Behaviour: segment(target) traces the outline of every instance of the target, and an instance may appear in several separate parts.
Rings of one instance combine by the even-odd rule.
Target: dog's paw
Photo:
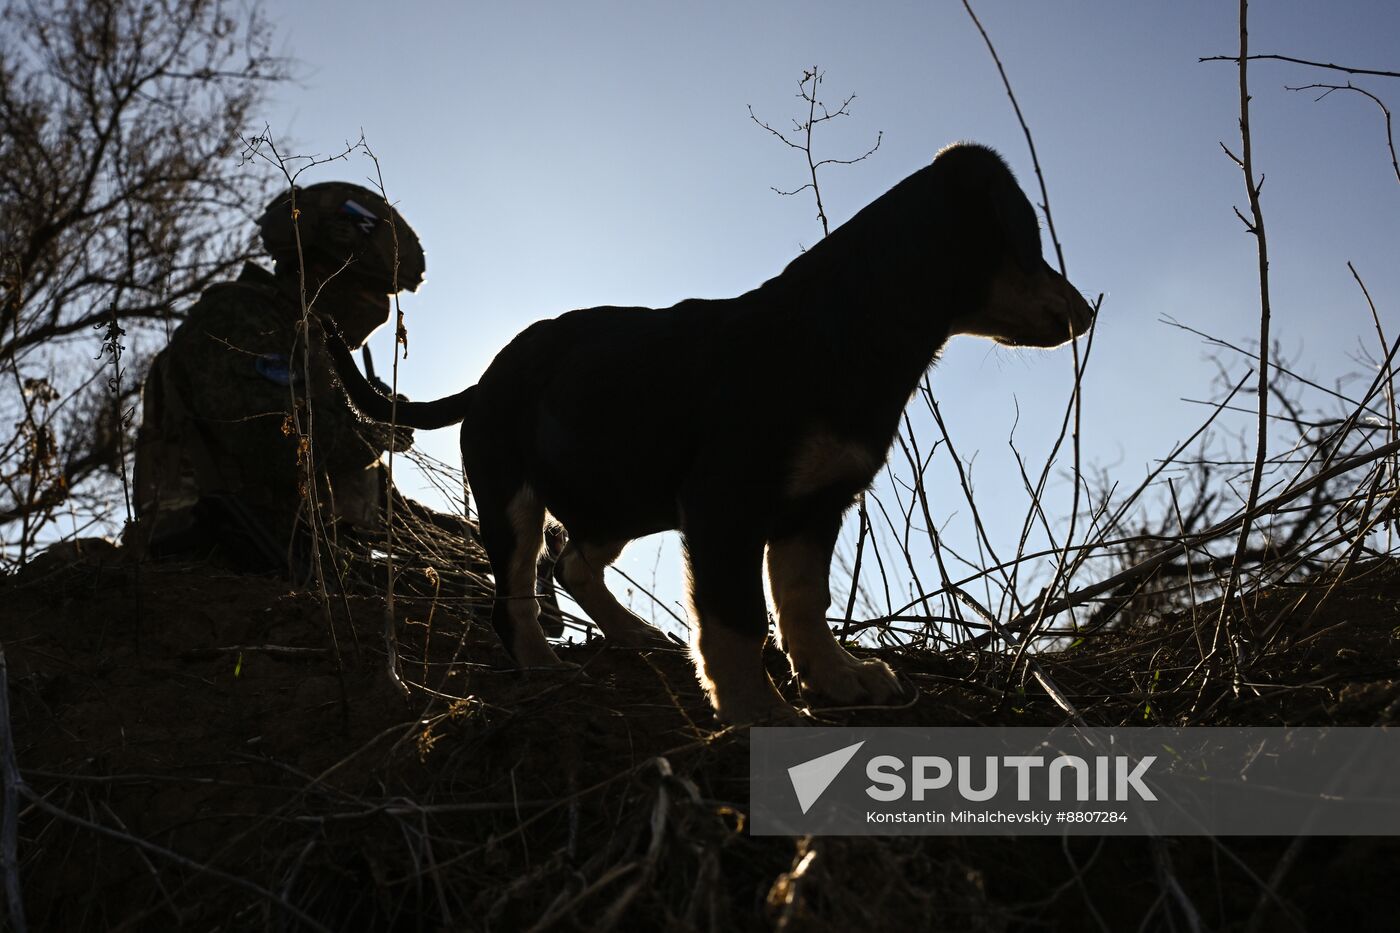
[[[784,701],[748,706],[741,704],[728,704],[716,709],[716,716],[724,724],[737,726],[803,726],[812,724],[810,719],[797,709]]]
[[[760,671],[761,679],[742,679],[737,682],[731,682],[727,688],[721,689],[720,685],[702,678],[702,683],[717,719],[724,724],[737,726],[754,725],[796,725],[803,722],[802,714],[782,697],[765,674]]]
[[[882,661],[875,659],[860,660],[843,651],[824,664],[814,665],[799,674],[799,682],[805,699],[821,701],[819,705],[838,706],[886,705],[896,702],[903,696],[903,689],[892,669]]]
[[[577,669],[578,665],[561,660],[538,628],[526,629],[522,626],[518,632],[513,649],[509,652],[517,669],[524,670],[568,670]]]

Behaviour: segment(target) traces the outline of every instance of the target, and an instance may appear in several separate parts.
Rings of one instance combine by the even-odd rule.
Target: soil
[[[610,651],[595,643],[562,649],[579,673],[512,673],[475,600],[397,598],[392,615],[406,696],[387,669],[384,598],[373,595],[319,597],[272,578],[240,576],[199,565],[127,565],[110,555],[0,580],[0,626],[16,761],[31,795],[19,800],[18,874],[31,930],[191,929],[206,930],[829,929],[1190,929],[1235,930],[1392,928],[1400,839],[764,838],[746,832],[748,756],[745,733],[719,727],[699,691],[684,650]],[[1381,561],[1356,567],[1346,576],[1252,595],[1249,676],[1193,676],[1198,640],[1214,633],[1209,609],[1074,639],[1038,659],[1078,712],[1095,725],[1394,725],[1400,715],[1400,565]],[[880,649],[880,654],[922,690],[913,707],[847,715],[851,724],[972,725],[1062,723],[1067,714],[1000,656]],[[796,700],[776,650],[769,667]]]

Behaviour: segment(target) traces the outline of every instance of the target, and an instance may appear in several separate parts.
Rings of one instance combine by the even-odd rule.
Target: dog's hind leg
[[[539,608],[536,596],[537,563],[543,542],[544,505],[528,486],[519,486],[508,498],[499,497],[478,485],[474,489],[478,509],[482,541],[491,562],[495,585],[495,597],[492,610],[492,624],[513,660],[522,667],[559,667],[564,666],[549,644],[538,621]]]
[[[769,581],[777,613],[781,641],[805,697],[815,697],[836,706],[888,703],[898,698],[902,691],[894,673],[881,660],[858,660],[838,644],[828,625],[825,615],[830,603],[829,568],[840,524],[840,513],[802,523],[801,527],[772,540],[768,545],[767,561]]]
[[[564,545],[565,532],[561,525],[547,523],[545,530],[545,546],[537,563],[536,586],[540,606],[539,621],[542,629],[548,638],[558,638],[563,635],[565,626],[563,614],[558,602],[555,581],[555,575]]]
[[[604,575],[606,569],[620,554],[626,542],[596,542],[571,539],[559,559],[558,578],[570,595],[596,624],[610,643],[628,647],[643,647],[672,644],[662,632],[622,606],[606,586]]]
[[[693,650],[700,681],[720,719],[728,723],[791,722],[799,719],[796,710],[777,692],[763,664],[762,649],[769,628],[762,586],[762,541],[757,538],[745,539],[687,528],[684,537],[690,581],[690,598],[695,619]]]

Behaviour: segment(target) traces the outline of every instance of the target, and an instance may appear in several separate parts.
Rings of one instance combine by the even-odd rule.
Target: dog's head
[[[950,308],[950,332],[986,337],[1008,346],[1055,347],[1086,332],[1092,321],[1093,310],[1078,291],[1043,259],[1039,225],[1035,211],[1004,161],[993,150],[973,144],[957,144],[942,151],[928,170],[941,209],[942,257],[968,274],[978,287],[957,296],[959,307]]]

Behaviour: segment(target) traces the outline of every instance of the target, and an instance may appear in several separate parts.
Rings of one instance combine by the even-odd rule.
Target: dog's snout
[[[1093,322],[1094,312],[1092,307],[1078,290],[1066,279],[1054,273],[1060,286],[1062,301],[1071,336],[1079,337],[1088,331]]]
[[[1004,264],[992,281],[986,302],[978,311],[958,321],[953,332],[989,337],[1005,345],[1048,348],[1058,346],[1087,332],[1093,321],[1093,310],[1080,293],[1064,276],[1042,261],[1039,268],[1029,273],[1009,262]]]

